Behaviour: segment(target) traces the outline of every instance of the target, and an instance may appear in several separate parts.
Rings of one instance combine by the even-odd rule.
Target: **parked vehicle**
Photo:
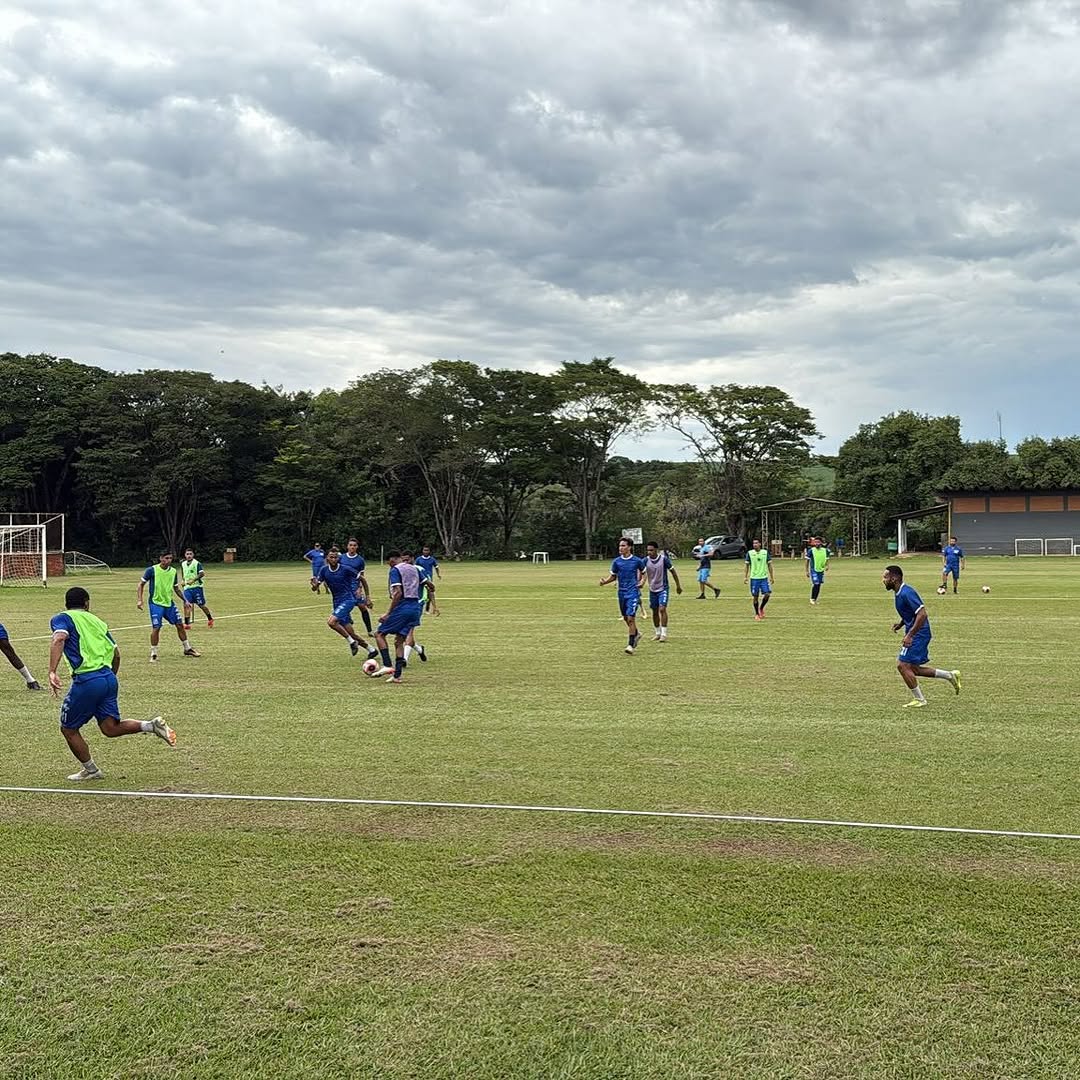
[[[706,555],[715,559],[740,559],[745,557],[748,547],[742,537],[718,535],[706,539],[703,545],[696,545],[692,550],[692,557],[697,558]]]

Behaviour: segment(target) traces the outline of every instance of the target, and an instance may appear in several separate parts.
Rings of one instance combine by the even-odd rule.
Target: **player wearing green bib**
[[[771,555],[767,550],[763,550],[759,539],[754,539],[745,559],[746,569],[744,576],[744,584],[749,583],[755,614],[755,620],[759,621],[765,618],[765,608],[770,598],[774,580],[773,569],[771,563]]]
[[[214,624],[213,616],[206,605],[203,583],[205,571],[202,564],[195,557],[193,549],[187,548],[180,566],[180,571],[183,583],[184,613],[185,629],[192,629],[194,607],[198,606],[206,616],[208,628],[212,628]]]
[[[146,569],[138,584],[136,600],[138,609],[142,611],[144,594],[149,583],[149,610],[152,627],[150,637],[151,650],[150,663],[158,663],[158,645],[162,623],[166,621],[175,626],[186,657],[200,657],[188,637],[175,603],[175,597],[183,602],[184,598],[177,581],[177,568],[172,565],[173,555],[171,551],[164,551],[159,557],[159,563]]]
[[[806,575],[812,584],[810,604],[817,605],[822,585],[823,585],[829,561],[829,552],[819,537],[811,537],[810,544],[805,553],[806,569]]]
[[[96,720],[102,733],[109,738],[141,733],[152,734],[174,747],[176,742],[175,732],[159,717],[144,721],[120,720],[117,673],[120,665],[120,653],[106,624],[89,610],[90,594],[83,588],[75,587],[68,590],[65,597],[65,611],[53,617],[50,623],[52,634],[48,679],[53,695],[58,697],[62,687],[57,669],[62,658],[66,658],[72,671],[72,682],[61,707],[60,728],[68,747],[80,763],[81,769],[67,778],[72,781],[100,780],[105,776],[93,759],[81,728],[92,719]]]

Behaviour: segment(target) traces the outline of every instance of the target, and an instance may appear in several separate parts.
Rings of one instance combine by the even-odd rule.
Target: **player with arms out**
[[[755,621],[762,621],[765,617],[765,608],[770,598],[774,580],[774,576],[770,553],[762,548],[761,539],[753,539],[752,546],[745,558],[746,569],[744,575],[744,584],[749,583],[755,614]]]
[[[645,575],[649,585],[649,603],[654,629],[654,640],[663,642],[667,640],[669,587],[668,574],[674,580],[677,594],[681,595],[683,590],[676,570],[666,552],[661,552],[656,542],[649,542],[646,546]]]
[[[897,668],[906,686],[911,690],[913,697],[904,707],[925,708],[927,702],[918,683],[919,678],[941,679],[950,682],[957,695],[961,689],[961,673],[957,670],[936,669],[928,666],[931,631],[926,609],[918,593],[903,581],[903,571],[898,565],[886,566],[882,579],[885,589],[895,593],[895,607],[900,620],[892,626],[893,633],[906,630],[897,659]]]
[[[187,548],[180,569],[183,582],[183,590],[185,629],[192,630],[194,606],[198,606],[204,614],[209,628],[213,627],[214,619],[206,604],[203,582],[205,572],[203,566],[195,557],[193,549]]]
[[[359,584],[359,589],[356,606],[360,611],[363,622],[368,633],[372,633],[372,625],[369,609],[371,605],[370,598],[371,594],[365,575],[366,561],[359,552],[358,540],[354,537],[350,537],[347,542],[346,551],[340,554],[340,561],[342,565],[356,574]]]
[[[104,780],[104,774],[94,761],[80,728],[95,718],[102,734],[109,738],[142,733],[156,736],[174,748],[176,744],[175,732],[159,717],[143,721],[120,719],[117,673],[120,665],[120,652],[105,623],[89,611],[90,595],[84,588],[75,587],[68,590],[65,597],[65,611],[53,617],[50,623],[52,634],[48,679],[54,698],[59,696],[62,686],[57,670],[61,658],[66,658],[72,671],[72,683],[62,703],[60,715],[60,730],[69,748],[80,764],[80,770],[68,776],[69,781]]]
[[[811,596],[810,601],[811,605],[817,605],[829,562],[829,552],[819,537],[811,537],[809,545],[804,554],[806,566],[806,578],[812,582]]]
[[[387,684],[401,684],[403,672],[407,666],[405,649],[413,632],[420,622],[422,602],[421,598],[425,585],[433,592],[434,586],[420,569],[405,559],[400,551],[391,551],[386,558],[390,568],[388,578],[390,604],[375,633],[383,667],[372,672],[372,677],[388,675]],[[387,637],[390,633],[395,636],[395,651],[394,666],[390,667],[390,657]]]
[[[151,653],[149,662],[158,663],[158,644],[162,625],[165,620],[175,626],[186,657],[196,658],[201,655],[194,648],[188,637],[175,603],[176,597],[184,604],[184,597],[177,582],[177,569],[173,564],[173,552],[164,550],[159,557],[159,564],[146,568],[138,584],[136,600],[137,609],[142,610],[145,587],[150,585],[149,610],[152,628],[150,636]]]
[[[628,644],[624,651],[628,654],[634,654],[640,636],[636,622],[636,613],[640,603],[640,591],[646,579],[646,561],[633,554],[631,541],[623,537],[619,543],[619,554],[612,562],[609,575],[600,580],[601,587],[617,581],[618,602],[620,613],[627,626],[629,635]]]
[[[44,689],[35,679],[27,667],[11,645],[8,633],[5,627],[0,622],[0,651],[23,678],[26,685],[26,689],[30,691],[39,691]]]
[[[333,546],[327,553],[327,563],[320,571],[318,577],[312,580],[312,591],[318,591],[319,584],[325,584],[330,594],[333,606],[331,614],[327,620],[328,627],[346,640],[354,657],[362,647],[370,658],[378,654],[353,628],[352,612],[363,595],[357,572],[345,565],[338,549]]]
[[[326,564],[326,556],[321,543],[315,541],[311,548],[302,556],[310,565],[310,580],[312,584],[313,591],[317,593],[321,592],[321,586],[317,584],[319,573]]]
[[[965,567],[964,550],[957,545],[957,538],[954,536],[949,538],[949,542],[942,550],[943,563],[941,589],[943,593],[947,591],[948,579],[951,574],[953,580],[953,590],[954,594],[958,593],[958,584],[961,572]]]

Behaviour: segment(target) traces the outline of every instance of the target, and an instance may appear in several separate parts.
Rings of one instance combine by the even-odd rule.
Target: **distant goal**
[[[79,551],[74,550],[64,552],[64,575],[77,574],[112,573],[111,567],[103,561]]]
[[[1074,538],[1016,538],[1014,542],[1015,556],[1073,556],[1080,550],[1074,542]]]
[[[0,524],[0,587],[15,586],[46,586],[48,577],[47,529],[45,524],[18,525]]]

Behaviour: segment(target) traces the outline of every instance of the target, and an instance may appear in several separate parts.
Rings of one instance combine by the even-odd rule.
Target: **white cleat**
[[[372,673],[371,678],[377,678],[394,674],[394,667],[383,666]]]
[[[176,732],[159,716],[152,719],[152,734],[166,742],[170,747],[175,748],[176,744]]]
[[[624,649],[624,653],[631,655],[635,653],[635,646],[627,644],[629,645]]]
[[[69,781],[78,782],[94,780],[103,780],[105,777],[103,772],[98,767],[93,770],[88,770],[84,767],[74,774],[70,774],[67,778]]]
[[[659,641],[663,640],[663,635],[658,631],[654,633],[653,641]]]

